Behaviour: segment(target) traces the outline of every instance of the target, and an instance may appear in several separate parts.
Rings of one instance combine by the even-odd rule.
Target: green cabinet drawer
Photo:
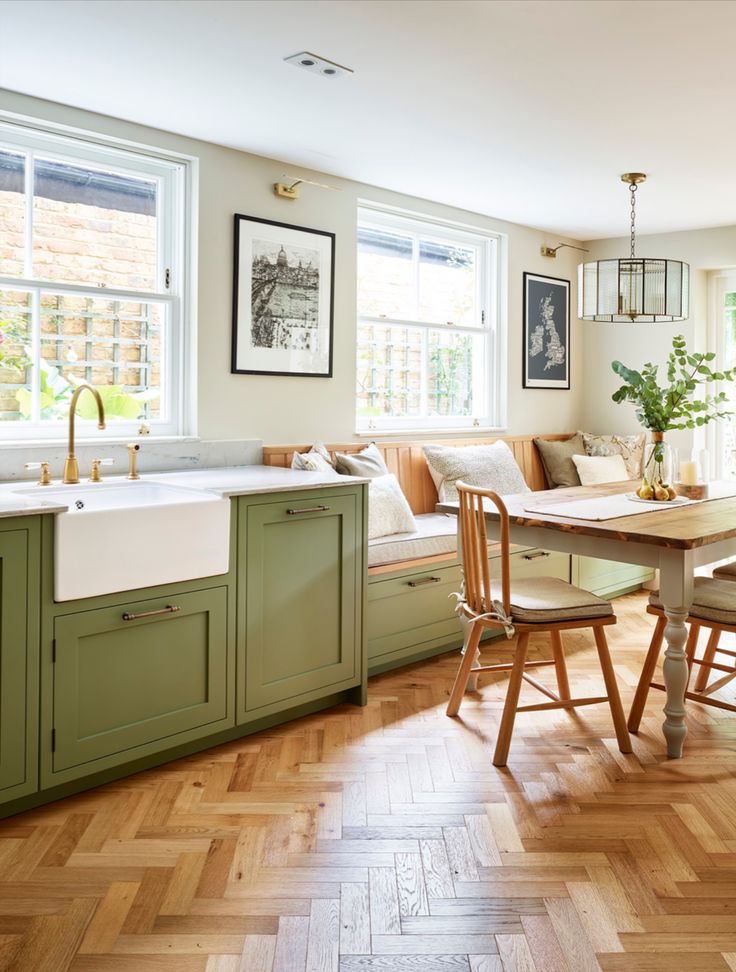
[[[462,572],[458,562],[414,573],[406,570],[393,577],[382,576],[369,584],[368,597],[368,658],[371,671],[379,671],[397,664],[403,664],[462,642],[460,624],[455,613],[455,600],[450,595],[461,590]],[[570,581],[570,555],[528,548],[514,549],[510,557],[511,579],[539,576],[552,576]],[[500,558],[495,554],[489,558],[491,578],[500,579],[501,571]]]
[[[240,557],[238,587],[239,618],[238,631],[238,721],[246,721],[358,684],[361,678],[362,514],[362,489],[347,492],[334,490],[286,495],[267,502],[242,498],[239,514]]]
[[[46,785],[94,772],[234,725],[233,717],[228,718],[227,664],[228,660],[227,587],[221,587],[60,616],[54,621],[53,704],[53,734],[51,769]]]
[[[20,529],[3,530],[0,534],[0,803],[37,791],[38,635],[38,527],[30,524]]]
[[[573,557],[573,582],[578,586],[600,596],[606,597],[633,589],[654,578],[654,571],[650,568],[618,562],[586,557]]]

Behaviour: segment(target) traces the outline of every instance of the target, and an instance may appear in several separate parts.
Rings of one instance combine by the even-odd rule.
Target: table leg
[[[685,724],[685,693],[689,677],[689,671],[685,648],[688,632],[685,622],[692,602],[693,582],[693,567],[692,556],[688,551],[663,550],[660,566],[660,595],[667,621],[664,632],[666,643],[663,666],[663,676],[666,689],[665,720],[663,724],[663,731],[667,745],[667,755],[672,758],[681,758],[687,731]]]
[[[476,650],[471,672],[466,687],[466,692],[477,692],[477,686],[478,674],[473,671],[480,668],[480,651],[478,647]],[[468,619],[460,614],[460,622],[463,638],[463,643],[462,654],[464,655],[467,649],[470,636],[472,630],[472,626]]]

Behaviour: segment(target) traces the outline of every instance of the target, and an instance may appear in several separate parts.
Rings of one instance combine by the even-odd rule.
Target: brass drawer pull
[[[526,554],[522,555],[525,560],[529,561],[541,558],[546,558],[551,556],[551,553],[546,551],[538,551],[532,554]]]
[[[161,609],[138,613],[123,613],[122,620],[126,622],[146,618],[176,613],[180,611],[180,607],[168,605],[166,607]]]
[[[309,513],[315,513],[327,511],[331,508],[325,505],[315,506],[316,507],[295,509],[296,508],[290,508],[286,510],[287,514],[291,516],[294,515]]]
[[[439,583],[442,578],[434,576],[430,576],[416,581],[409,581],[408,584],[409,587],[414,588],[420,587],[429,584]]]

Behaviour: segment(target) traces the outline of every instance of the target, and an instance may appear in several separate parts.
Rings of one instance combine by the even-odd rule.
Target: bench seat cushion
[[[400,533],[369,540],[368,547],[368,566],[372,567],[443,554],[455,556],[457,548],[457,516],[438,513],[428,513],[415,516],[417,531],[409,533]]]

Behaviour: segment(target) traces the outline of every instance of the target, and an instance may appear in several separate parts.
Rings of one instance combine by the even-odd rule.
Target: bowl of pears
[[[679,498],[674,486],[664,482],[660,479],[654,477],[651,481],[644,477],[640,486],[636,492],[634,497],[646,502],[677,502]]]

